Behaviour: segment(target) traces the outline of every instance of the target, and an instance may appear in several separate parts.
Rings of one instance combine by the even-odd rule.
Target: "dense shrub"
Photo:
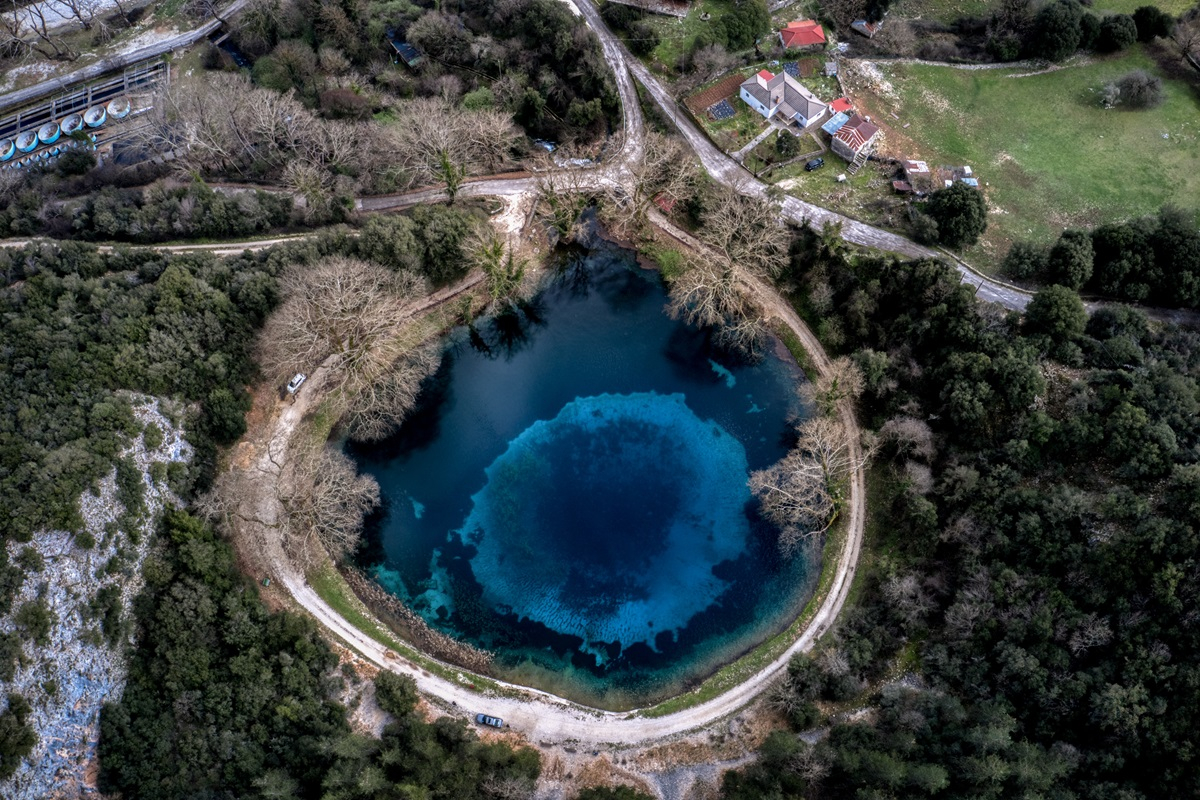
[[[980,191],[960,182],[956,182],[950,187],[933,192],[925,206],[925,213],[937,223],[938,238],[941,243],[953,248],[975,243],[987,227],[987,212],[985,199]]]
[[[1048,253],[1045,248],[1028,242],[1016,242],[1010,248],[1000,266],[1003,273],[1017,280],[1043,279],[1046,270]]]
[[[1200,743],[1200,700],[1195,693],[1197,641],[1190,622],[1200,590],[1200,574],[1192,569],[1200,543],[1200,470],[1193,461],[1200,439],[1200,339],[1192,332],[1149,322],[1144,314],[1128,307],[1105,306],[1089,320],[1076,292],[1057,285],[1037,293],[1022,322],[975,301],[949,265],[813,252],[808,241],[795,252],[788,280],[822,296],[823,315],[838,322],[837,352],[852,355],[870,377],[859,407],[860,420],[882,432],[873,502],[889,519],[881,544],[889,558],[862,577],[860,598],[812,658],[789,672],[787,692],[772,697],[783,708],[797,708],[817,685],[823,699],[850,698],[870,713],[827,720],[828,734],[813,747],[782,730],[767,741],[756,764],[725,777],[725,798],[800,797],[1141,798],[1187,796],[1200,782],[1200,768],[1189,756]],[[1171,283],[1196,284],[1185,263],[1200,265],[1200,240],[1194,215],[1169,210],[1126,231],[1110,225],[1092,235],[1097,266],[1130,248],[1149,248]],[[918,680],[895,681],[897,663],[920,674]],[[896,441],[925,443],[900,449]]]
[[[1066,231],[1049,252],[1037,245],[1019,242],[1013,245],[1003,264],[1004,272],[1015,277],[1084,288],[1107,296],[1135,302],[1146,302],[1158,305],[1193,307],[1200,303],[1200,232],[1196,228],[1196,213],[1165,206],[1157,216],[1101,225],[1090,232]]]
[[[79,528],[77,498],[86,487],[110,470],[122,445],[139,431],[123,393],[127,390],[177,398],[199,409],[188,421],[189,435],[198,452],[196,467],[202,475],[216,445],[240,435],[246,400],[244,386],[254,373],[247,351],[254,329],[274,304],[274,272],[253,260],[236,268],[207,254],[162,255],[152,251],[98,252],[90,245],[63,243],[0,251],[0,265],[14,283],[0,291],[0,311],[5,319],[0,335],[0,405],[28,409],[33,413],[0,415],[0,505],[6,512],[5,535],[21,538],[42,527]]]
[[[1133,17],[1137,30],[1137,37],[1139,41],[1148,42],[1157,37],[1169,37],[1175,25],[1175,19],[1169,14],[1154,6],[1141,6],[1135,10]]]
[[[1093,250],[1091,238],[1088,232],[1077,230],[1065,230],[1051,248],[1047,258],[1045,277],[1047,282],[1066,286],[1073,290],[1078,290],[1088,282],[1093,273]]]
[[[1047,336],[1053,341],[1069,341],[1077,338],[1083,334],[1087,320],[1087,314],[1077,293],[1071,288],[1059,285],[1053,285],[1042,289],[1031,300],[1025,312],[1025,329],[1033,334]]]
[[[1157,76],[1152,75],[1142,70],[1136,70],[1123,76],[1114,83],[1119,92],[1119,103],[1129,108],[1142,109],[1155,107],[1161,104],[1165,98],[1162,80]]]
[[[1137,41],[1138,33],[1136,24],[1132,16],[1125,14],[1112,14],[1104,17],[1101,23],[1095,47],[1102,52],[1113,52],[1125,49]]]
[[[713,41],[723,45],[731,51],[745,50],[753,46],[758,38],[769,31],[771,23],[770,13],[764,0],[747,0],[736,5],[712,23],[711,29]]]
[[[19,694],[11,693],[7,696],[7,708],[0,715],[0,780],[10,778],[25,757],[37,742],[37,736],[27,722],[28,717],[32,710],[27,700]]]
[[[224,194],[197,180],[187,184],[156,183],[142,189],[123,189],[105,187],[83,199],[66,202],[63,214],[44,215],[40,199],[35,207],[26,207],[19,197],[0,211],[0,228],[10,234],[41,232],[54,236],[93,240],[110,240],[148,243],[191,238],[226,238],[251,235],[286,226],[293,215],[293,201],[289,195],[256,191]]]
[[[1149,42],[1158,37],[1166,38],[1171,35],[1171,30],[1175,28],[1175,18],[1156,6],[1139,6],[1137,10],[1133,12],[1133,23],[1138,26],[1138,42]]]
[[[398,796],[457,797],[482,800],[488,786],[503,784],[529,789],[539,770],[535,752],[480,742],[464,723],[441,719],[429,725],[415,709],[416,696],[411,680],[383,672],[375,688],[382,707],[397,717],[378,741],[351,734],[344,709],[334,701],[336,686],[332,671],[338,662],[309,618],[289,613],[270,614],[251,585],[237,573],[231,548],[201,522],[181,512],[169,512],[162,523],[166,551],[146,566],[147,586],[135,605],[143,636],[130,664],[129,680],[121,699],[107,704],[102,711],[99,749],[102,790],[131,798],[253,797],[342,798],[353,800]]]
[[[1081,42],[1081,23],[1086,13],[1076,0],[1058,0],[1042,8],[1035,17],[1032,26],[1033,34],[1028,43],[1029,55],[1053,61],[1060,61],[1071,55],[1079,49]]]

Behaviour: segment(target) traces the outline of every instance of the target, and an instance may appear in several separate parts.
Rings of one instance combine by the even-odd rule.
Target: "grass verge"
[[[488,678],[447,665],[432,659],[402,641],[385,626],[378,622],[333,566],[328,562],[307,575],[308,583],[318,595],[345,620],[357,629],[421,669],[449,681],[461,683],[468,674],[470,687],[482,693],[503,696],[520,696],[516,692]]]
[[[642,717],[661,717],[704,703],[735,687],[766,667],[794,643],[807,627],[830,592],[839,561],[847,538],[847,523],[844,517],[827,534],[822,551],[822,569],[816,589],[802,611],[785,630],[763,642],[745,655],[722,668],[695,689],[637,712]]]

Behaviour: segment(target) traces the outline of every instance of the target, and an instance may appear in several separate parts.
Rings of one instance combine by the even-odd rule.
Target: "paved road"
[[[1032,295],[1028,291],[986,277],[972,270],[962,262],[940,251],[920,245],[902,236],[858,221],[791,196],[785,196],[782,202],[782,213],[792,222],[809,224],[819,228],[829,223],[841,226],[841,234],[848,242],[896,254],[906,258],[941,258],[954,264],[965,282],[975,286],[979,298],[1022,311]],[[756,178],[732,158],[716,147],[710,140],[677,105],[670,93],[645,65],[631,58],[626,62],[630,70],[676,127],[697,155],[703,167],[712,178],[745,194],[762,197],[767,195],[768,186]],[[602,34],[612,38],[606,27]],[[578,0],[582,4],[587,5],[587,0]],[[603,21],[598,19],[598,25],[603,26]]]
[[[24,104],[48,95],[64,91],[77,84],[193,44],[218,29],[226,19],[240,12],[250,0],[236,0],[221,10],[215,18],[192,30],[141,48],[118,53],[67,75],[41,82],[33,86],[0,95],[0,111]]]

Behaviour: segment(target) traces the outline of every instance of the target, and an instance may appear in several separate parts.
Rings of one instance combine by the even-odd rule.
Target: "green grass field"
[[[1141,111],[1103,108],[1098,98],[1104,84],[1138,67],[1158,74],[1155,64],[1137,48],[1123,55],[1030,77],[1010,78],[1011,70],[966,71],[948,68],[901,65],[889,67],[885,73],[895,92],[863,97],[882,120],[890,110],[899,115],[901,122],[888,121],[895,128],[911,123],[902,133],[914,142],[917,153],[896,152],[892,155],[920,157],[940,165],[970,164],[986,187],[990,210],[989,229],[982,244],[966,255],[985,266],[1003,256],[1012,240],[1021,239],[1048,241],[1066,227],[1085,226],[1154,212],[1165,203],[1196,207],[1200,198],[1200,91],[1182,82],[1165,80],[1166,102],[1159,108]]]
[[[934,20],[949,24],[962,17],[987,17],[997,4],[995,0],[900,0],[890,8],[895,15],[902,18]],[[1154,5],[1176,17],[1194,4],[1192,0],[1096,0],[1091,12],[1102,17],[1106,14],[1117,13],[1132,14],[1135,9],[1144,5]]]

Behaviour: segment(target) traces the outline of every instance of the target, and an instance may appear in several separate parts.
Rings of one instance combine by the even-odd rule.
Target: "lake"
[[[778,555],[775,529],[759,518],[746,484],[749,472],[771,465],[794,443],[794,426],[807,412],[796,394],[804,375],[780,345],[755,364],[720,349],[709,332],[690,328],[663,313],[666,297],[657,273],[640,269],[630,251],[599,240],[590,249],[570,252],[542,291],[519,313],[456,330],[446,338],[443,363],[398,433],[382,443],[347,446],[362,470],[376,477],[385,500],[369,523],[362,563],[376,580],[437,629],[495,654],[497,676],[599,707],[623,710],[685,690],[790,623],[811,594],[819,568],[817,548],[787,560]]]

